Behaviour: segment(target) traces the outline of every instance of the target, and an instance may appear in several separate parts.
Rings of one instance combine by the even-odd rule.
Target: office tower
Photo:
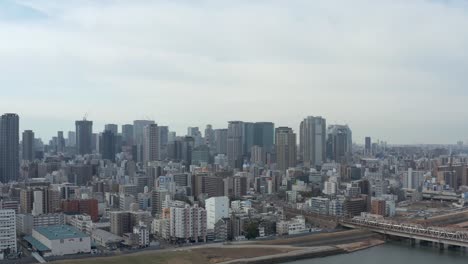
[[[177,135],[176,132],[172,131],[171,130],[168,134],[168,142],[172,142],[172,141],[176,140]]]
[[[215,133],[212,126],[213,125],[207,124],[204,132],[205,140],[205,144],[209,147],[210,151],[214,152],[216,150],[215,139]]]
[[[192,149],[192,160],[191,164],[197,165],[208,164],[210,163],[210,150],[208,146],[206,145],[202,145]]]
[[[4,252],[6,251],[10,253],[17,253],[16,232],[16,215],[14,210],[0,210],[0,225],[1,229],[0,236],[0,252]]]
[[[67,142],[69,147],[75,147],[76,145],[76,133],[72,131],[69,131],[68,134],[68,138]]]
[[[159,130],[157,124],[149,124],[144,128],[143,153],[143,161],[147,166],[148,162],[154,161],[157,161],[159,157],[159,136],[158,134]]]
[[[231,121],[228,123],[227,144],[227,152],[228,164],[233,168],[241,168],[243,164],[243,158],[244,150],[243,152],[244,143],[243,138],[244,130],[243,121]]]
[[[118,125],[114,124],[106,124],[104,130],[105,131],[111,131],[114,135],[118,135]]]
[[[57,152],[59,153],[63,153],[65,150],[65,140],[63,131],[58,131],[57,134]]]
[[[187,169],[192,163],[192,154],[193,150],[195,147],[195,140],[193,137],[187,136],[183,138],[183,139],[181,147],[181,159],[182,163],[186,165]]]
[[[350,129],[347,125],[329,125],[327,133],[327,158],[336,162],[340,163],[350,159],[352,154],[352,133]]]
[[[19,156],[19,116],[15,114],[8,113],[1,116],[0,123],[0,182],[5,183],[18,180],[19,174],[19,163],[20,165]]]
[[[23,160],[28,161],[33,161],[34,159],[35,154],[34,141],[34,132],[31,130],[25,130],[22,135],[22,154]]]
[[[243,132],[242,136],[243,144],[243,155],[248,157],[251,153],[251,149],[255,144],[255,124],[250,122],[243,122],[242,125]]]
[[[228,218],[229,216],[229,198],[226,196],[223,196],[219,197],[214,197],[208,198],[205,202],[205,206],[207,214],[207,229],[214,229],[216,222],[223,218]]]
[[[206,143],[204,141],[202,135],[198,127],[188,127],[187,134],[187,136],[191,137],[194,139],[195,147],[197,147]]]
[[[266,162],[266,154],[263,148],[259,146],[255,145],[251,147],[251,151],[250,160],[252,164],[257,164],[255,165],[263,166]]]
[[[93,149],[92,139],[93,135],[92,130],[93,122],[91,121],[85,120],[75,121],[76,129],[76,140],[77,150],[78,154],[82,155],[91,154]]]
[[[276,140],[275,138],[276,146],[276,156],[278,169],[284,171],[291,167],[295,167],[297,162],[296,139],[296,134],[294,133],[292,128],[286,127],[278,127],[276,130]]]
[[[123,145],[130,146],[134,145],[133,144],[134,134],[134,129],[133,125],[129,124],[124,124],[126,125],[122,125],[122,141]]]
[[[275,132],[274,128],[274,124],[270,122],[256,122],[254,125],[254,140],[253,144],[262,147],[265,152],[267,153],[271,153],[273,152]]]
[[[168,144],[169,130],[168,126],[158,126],[159,149],[159,153],[158,160],[165,160],[167,157],[167,148]]]
[[[133,126],[134,131],[133,133],[134,139],[133,143],[135,146],[135,150],[133,154],[133,159],[137,162],[143,162],[144,156],[144,146],[143,148],[144,140],[144,128],[149,125],[154,124],[155,124],[155,122],[151,120],[135,120]]]
[[[365,137],[365,154],[368,155],[372,155],[372,146],[371,137]]]
[[[182,151],[183,139],[179,137],[176,137],[176,138],[168,143],[167,150],[168,157],[167,158],[173,161],[178,161],[182,160]]]
[[[91,138],[92,152],[100,152],[100,133],[92,133]]]
[[[323,164],[326,160],[326,120],[321,117],[317,117],[309,116],[302,121],[300,125],[300,148],[303,160],[305,166],[312,167]]]
[[[151,120],[135,120],[133,124],[133,128],[134,144],[137,145],[141,145],[143,144],[144,132],[144,128],[149,125],[154,124],[155,124],[155,122]]]
[[[192,183],[193,185],[192,189],[194,194],[194,197],[198,198],[200,194],[204,194],[208,197],[224,196],[224,185],[223,178],[213,175],[206,173],[194,174]]]
[[[116,151],[116,137],[114,133],[110,130],[106,130],[101,134],[100,143],[100,152],[102,156],[102,159],[113,161],[115,161]]]
[[[227,141],[228,129],[216,129],[215,131],[214,129],[215,143],[215,153],[220,154],[227,154]]]

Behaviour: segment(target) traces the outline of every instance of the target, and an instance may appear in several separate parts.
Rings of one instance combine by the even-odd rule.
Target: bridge
[[[456,246],[468,248],[468,231],[453,230],[437,227],[424,227],[419,225],[404,223],[400,223],[378,219],[360,217],[356,217],[351,219],[344,219],[340,220],[340,224],[345,227],[356,229],[366,229],[370,231],[386,235],[407,238],[413,243],[417,241],[425,241],[439,244],[440,248],[442,249],[449,246]]]

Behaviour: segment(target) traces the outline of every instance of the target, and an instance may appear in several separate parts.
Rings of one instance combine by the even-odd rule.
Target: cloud
[[[398,0],[376,1],[366,0],[280,1],[252,0],[230,1],[209,0],[201,1],[99,1],[20,0],[8,2],[8,8],[0,4],[0,35],[5,41],[0,42],[0,85],[3,94],[0,112],[17,112],[26,118],[23,127],[33,123],[28,120],[53,120],[33,128],[46,138],[58,129],[73,129],[73,120],[78,119],[87,111],[96,122],[95,131],[105,122],[127,123],[147,115],[183,133],[186,126],[212,124],[225,128],[227,119],[273,120],[278,125],[287,125],[297,130],[300,120],[307,115],[323,115],[331,122],[349,123],[358,143],[366,134],[396,143],[436,142],[449,143],[465,138],[468,126],[459,121],[468,117],[468,112],[463,106],[467,96],[468,36],[468,11],[464,1],[408,1]],[[70,121],[69,127],[63,128],[52,123],[57,119]]]

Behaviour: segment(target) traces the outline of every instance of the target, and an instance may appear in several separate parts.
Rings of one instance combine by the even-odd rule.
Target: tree
[[[245,229],[246,237],[249,240],[257,238],[259,235],[258,223],[253,221],[250,221],[247,225]]]

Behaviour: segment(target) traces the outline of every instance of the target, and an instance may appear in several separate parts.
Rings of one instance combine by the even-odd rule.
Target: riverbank
[[[278,238],[274,240],[264,241],[251,241],[235,242],[228,244],[207,244],[184,248],[172,249],[167,249],[152,251],[144,251],[130,254],[111,257],[102,257],[88,258],[80,260],[66,260],[53,263],[74,264],[124,264],[128,263],[139,264],[223,264],[256,264],[281,263],[298,260],[314,258],[320,258],[329,256],[349,253],[369,248],[384,243],[379,236],[369,232],[360,230],[349,230],[337,232],[316,234],[305,236],[289,238]]]
[[[369,239],[371,240],[360,241],[352,243],[333,246],[307,247],[302,250],[293,251],[286,253],[249,258],[238,259],[220,263],[221,264],[273,264],[297,261],[300,260],[316,258],[321,258],[336,255],[352,253],[358,251],[363,250],[384,244],[385,243],[383,240],[375,239]]]

